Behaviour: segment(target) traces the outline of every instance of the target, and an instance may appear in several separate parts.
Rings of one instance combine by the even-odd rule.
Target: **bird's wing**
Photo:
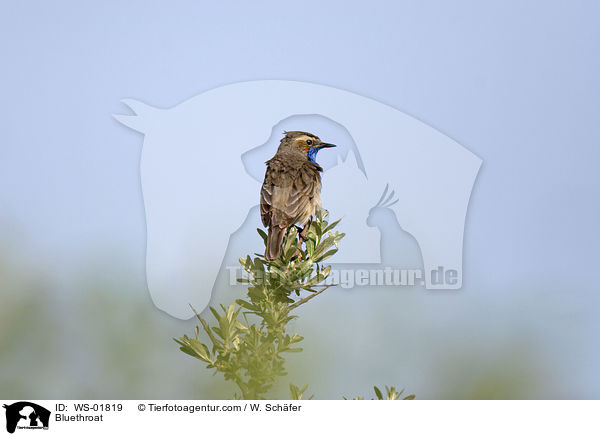
[[[270,226],[271,220],[271,209],[273,189],[273,185],[270,177],[269,176],[269,170],[267,170],[267,174],[265,175],[265,179],[262,186],[260,196],[260,210],[262,223],[266,227]]]
[[[319,194],[320,188],[320,179],[318,166],[308,164],[296,169],[288,168],[281,168],[277,165],[269,165],[261,193],[261,215],[264,226],[277,226],[283,228],[291,226],[305,216],[307,212],[311,207],[311,202],[315,196]]]

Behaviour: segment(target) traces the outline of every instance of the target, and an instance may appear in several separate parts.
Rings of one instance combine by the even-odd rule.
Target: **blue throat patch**
[[[310,148],[307,153],[307,155],[310,161],[314,163],[316,163],[316,157],[319,150],[318,148]]]

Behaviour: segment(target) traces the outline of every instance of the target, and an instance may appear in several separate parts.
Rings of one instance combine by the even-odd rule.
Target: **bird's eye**
[[[312,140],[308,140],[307,139],[306,144],[310,146],[311,144],[312,146],[313,142]]]

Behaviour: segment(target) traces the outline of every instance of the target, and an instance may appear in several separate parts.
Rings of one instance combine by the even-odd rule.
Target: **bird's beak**
[[[325,143],[321,143],[318,148],[327,148],[336,147],[336,145],[335,144]]]

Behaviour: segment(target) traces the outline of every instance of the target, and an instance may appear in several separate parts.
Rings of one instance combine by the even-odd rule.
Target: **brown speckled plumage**
[[[267,246],[265,256],[266,260],[274,260],[280,256],[283,239],[288,228],[297,223],[304,226],[309,220],[321,207],[321,200],[320,196],[321,182],[320,173],[322,169],[319,165],[309,159],[308,152],[311,148],[322,148],[334,146],[332,144],[322,143],[318,137],[308,132],[295,131],[287,132],[281,142],[277,152],[273,158],[266,162],[267,168],[261,191],[260,208],[263,225],[268,228]]]

